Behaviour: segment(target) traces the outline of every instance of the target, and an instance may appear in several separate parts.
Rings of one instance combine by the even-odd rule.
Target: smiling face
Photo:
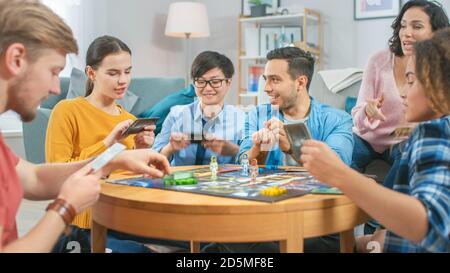
[[[40,57],[33,62],[31,62],[25,59],[22,60],[24,65],[21,70],[11,82],[8,92],[7,109],[13,110],[21,116],[22,121],[27,122],[33,120],[36,115],[36,110],[42,101],[46,100],[49,95],[60,95],[60,90],[59,73],[63,70],[66,61],[65,54],[64,54],[52,49],[42,49],[40,52]]]
[[[281,111],[285,111],[291,108],[296,105],[298,96],[296,81],[293,80],[288,71],[289,66],[287,60],[279,59],[274,59],[268,61],[265,67],[265,71],[263,76],[265,80],[265,85],[264,89],[268,96],[272,105],[278,105]]]
[[[94,88],[92,93],[99,94],[105,97],[113,99],[120,99],[124,97],[131,80],[131,55],[125,51],[120,51],[120,52],[106,56],[96,70],[88,67],[87,73],[89,77],[94,83]]]
[[[194,83],[195,89],[196,94],[203,106],[223,106],[225,97],[231,85],[231,79],[227,79],[221,69],[217,68],[213,68],[205,73],[200,77],[194,79]],[[203,87],[196,87],[201,86],[205,85],[205,81],[211,81]]]
[[[426,96],[424,88],[420,81],[417,79],[415,71],[415,59],[413,55],[408,61],[406,71],[407,85],[405,88],[406,94],[406,98],[403,104],[404,104],[406,111],[406,120],[409,122],[419,122],[434,119],[439,117],[439,114],[433,111],[431,107],[431,103],[427,96]]]
[[[431,38],[433,33],[432,28],[430,21],[430,17],[424,12],[422,8],[418,7],[412,7],[405,12],[402,18],[401,23],[399,34],[402,50],[405,56],[413,56],[413,46],[415,42]]]

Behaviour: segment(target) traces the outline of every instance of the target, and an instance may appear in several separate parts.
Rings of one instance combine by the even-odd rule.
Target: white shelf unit
[[[259,64],[263,65],[266,61],[265,52],[261,52],[261,28],[280,27],[300,27],[300,39],[292,41],[295,46],[312,53],[316,58],[316,68],[320,69],[321,49],[321,17],[319,13],[310,9],[305,8],[303,13],[258,17],[242,17],[238,18],[238,50],[239,54],[237,70],[238,78],[238,105],[241,104],[241,98],[253,98],[257,104],[257,92],[248,92],[246,87],[248,83],[248,69],[249,65]],[[258,31],[257,41],[249,40],[245,35],[245,29],[252,28]],[[247,55],[245,41],[252,41],[257,43],[258,52],[252,52]]]

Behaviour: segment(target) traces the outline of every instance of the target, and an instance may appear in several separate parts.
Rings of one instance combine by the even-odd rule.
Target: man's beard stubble
[[[16,81],[9,89],[7,108],[12,110],[19,114],[23,122],[29,122],[33,120],[36,116],[36,108],[28,106],[31,104],[20,94],[23,93],[27,93],[25,85],[27,84],[27,77],[23,76]]]

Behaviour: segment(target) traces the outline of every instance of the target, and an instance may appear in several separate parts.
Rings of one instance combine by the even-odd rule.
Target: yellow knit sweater
[[[99,109],[90,103],[83,97],[60,101],[54,108],[50,117],[46,135],[46,143],[45,150],[47,162],[69,162],[85,160],[100,154],[107,149],[103,142],[106,137],[118,123],[128,119],[136,120],[136,117],[126,111],[118,104],[121,113],[118,115],[111,115]],[[79,214],[72,223],[82,228],[91,228],[91,210],[89,209]],[[134,138],[130,136],[121,141],[128,149],[134,149]]]

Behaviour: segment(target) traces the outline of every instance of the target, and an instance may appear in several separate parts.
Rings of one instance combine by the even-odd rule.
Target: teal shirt
[[[138,115],[139,118],[160,117],[156,124],[155,136],[161,132],[163,122],[169,113],[172,106],[181,105],[186,105],[191,103],[195,101],[196,96],[194,87],[191,83],[187,88],[182,89],[166,97],[162,100],[150,108]]]

